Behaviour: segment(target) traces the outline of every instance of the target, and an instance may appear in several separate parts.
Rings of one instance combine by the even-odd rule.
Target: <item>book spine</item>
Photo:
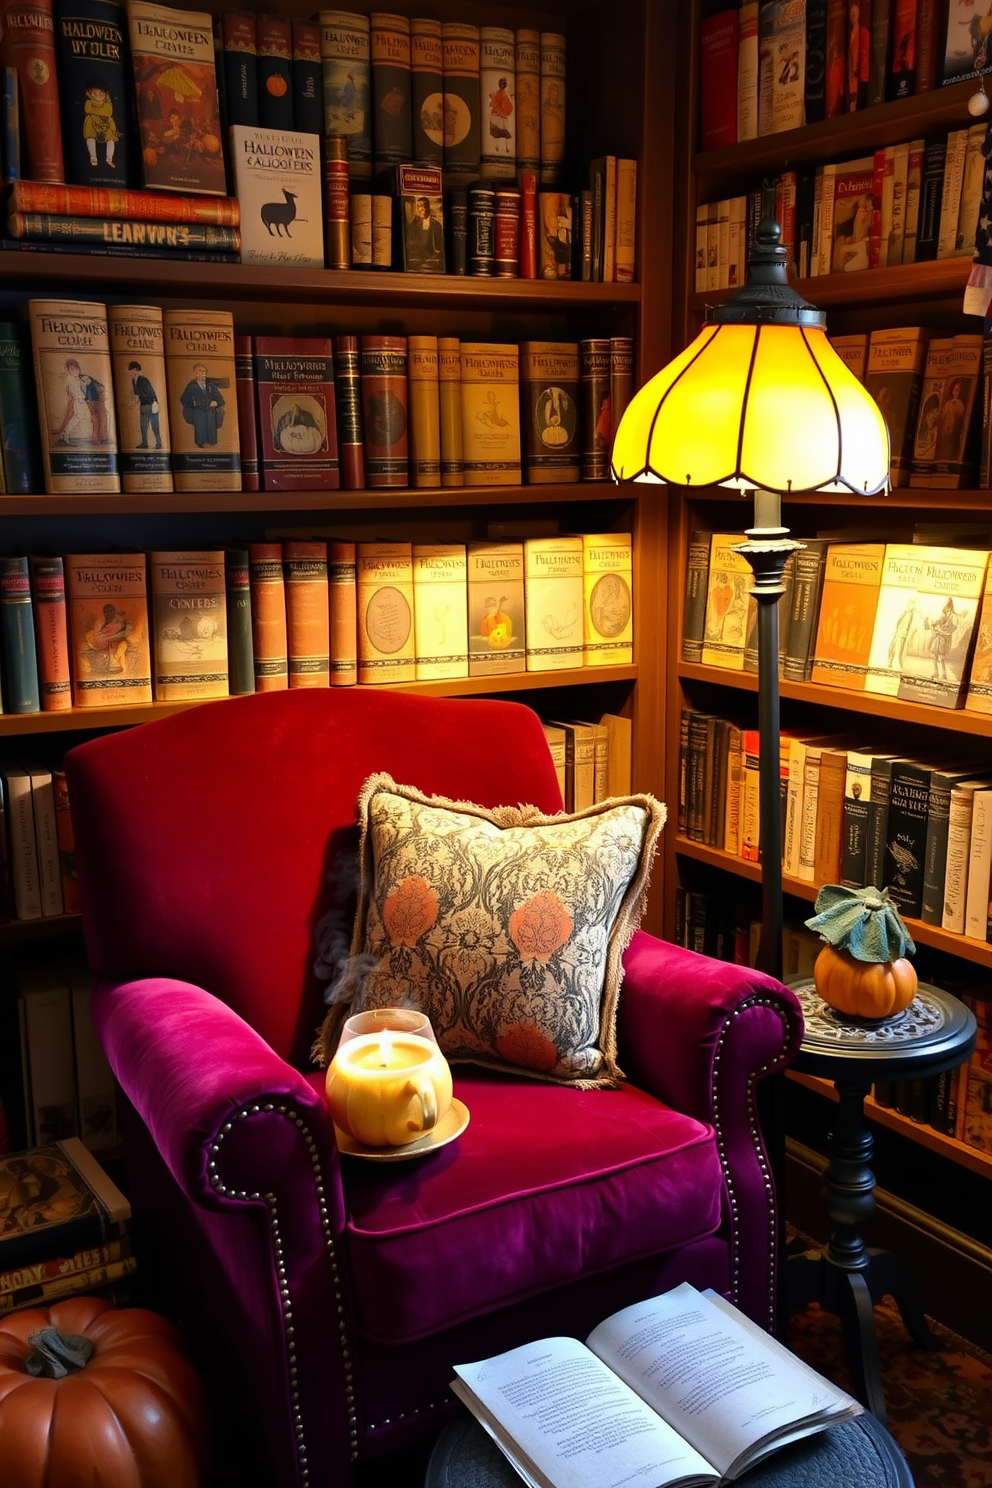
[[[62,184],[65,180],[60,107],[57,82],[57,63],[52,0],[7,0],[3,12],[3,29],[0,35],[0,59],[4,66],[16,69],[18,98],[22,119],[31,123],[20,134],[23,174],[34,181]]]
[[[17,180],[12,187],[7,210],[17,213],[41,213],[55,216],[113,218],[137,221],[198,223],[237,228],[240,220],[239,203],[234,197],[170,196],[164,193],[85,186],[47,184],[26,180]]]
[[[374,169],[376,174],[392,165],[410,161],[412,157],[411,67],[410,22],[407,17],[387,12],[371,12],[370,17],[370,53],[372,100],[374,115],[373,137]]]
[[[467,271],[469,275],[485,277],[493,276],[495,272],[495,190],[485,185],[473,185],[468,192],[467,235]]]
[[[11,213],[7,220],[7,230],[14,240],[25,238],[57,242],[90,242],[112,246],[151,247],[161,250],[172,249],[183,251],[193,248],[238,252],[241,246],[241,230],[207,224],[136,222],[128,222],[113,218],[61,216],[41,213]]]
[[[522,416],[524,443],[524,472],[527,483],[576,482],[580,476],[581,442],[579,410],[580,386],[580,363],[578,343],[522,342],[519,348]]]
[[[918,95],[933,90],[937,85],[938,63],[940,42],[941,0],[919,0],[916,22],[916,58],[914,94]]]
[[[975,792],[969,788],[957,789],[952,787],[949,809],[944,891],[940,922],[942,929],[959,934],[964,934],[970,844]]]
[[[41,709],[45,711],[62,711],[72,707],[64,568],[62,558],[58,556],[32,556],[29,560]]]
[[[184,13],[181,92],[170,87],[170,63],[175,63],[173,11],[158,5],[131,0],[127,7],[131,56],[141,148],[143,183],[146,189],[221,196],[227,195],[212,19],[206,12]]]
[[[294,126],[296,130],[322,138],[324,131],[324,114],[323,82],[319,26],[307,21],[294,18],[291,23],[292,35],[292,65]]]
[[[620,420],[633,395],[635,383],[633,338],[626,336],[613,336],[610,341],[611,351],[610,405],[611,421],[611,428],[614,432],[618,428]]]
[[[783,661],[783,676],[791,680],[809,680],[812,663],[812,652],[817,626],[826,544],[823,540],[812,540],[796,553],[789,621],[788,648]]]
[[[580,471],[582,481],[604,481],[610,478],[609,460],[612,443],[612,426],[610,401],[611,385],[611,344],[609,338],[594,338],[579,341],[581,394],[581,410],[580,427],[582,440]]]
[[[699,35],[700,61],[700,140],[703,151],[737,144],[737,95],[739,39],[739,5],[735,3],[718,3],[704,6]]]
[[[360,355],[362,416],[365,435],[365,469],[368,489],[401,488],[408,485],[408,445],[407,340],[405,336],[362,336]]]
[[[468,213],[468,190],[456,188],[446,192],[447,235],[446,252],[446,261],[449,274],[464,276],[468,273],[468,234],[469,230]]]
[[[911,761],[899,760],[893,765],[885,848],[884,887],[888,889],[890,898],[903,916],[921,918],[923,883],[926,854],[927,818],[929,799],[930,770]]]
[[[712,532],[706,528],[691,531],[687,547],[686,565],[684,585],[681,642],[681,657],[684,662],[701,663],[702,657],[706,604],[707,600],[709,563]]]
[[[0,555],[0,631],[3,647],[3,711],[12,714],[29,714],[41,711],[36,642],[32,606],[29,566],[27,556]]]
[[[36,387],[38,397],[46,489],[50,494],[119,493],[121,489],[112,398],[112,372],[106,307],[100,303],[53,300],[30,300],[29,307]]]
[[[936,771],[931,775],[927,808],[925,849],[924,853],[920,916],[923,923],[940,927],[942,916],[946,868],[952,784],[950,779]]]
[[[241,480],[233,318],[228,310],[164,310],[163,315],[164,340],[175,487],[177,491],[241,491]]]
[[[806,0],[806,48],[804,86],[805,92],[804,104],[805,124],[820,123],[825,117],[826,89],[826,61],[827,5],[826,0]],[[741,31],[743,35],[743,13],[747,6],[742,7]]]
[[[3,780],[6,803],[6,825],[15,914],[17,919],[23,921],[41,919],[42,905],[34,818],[30,780],[26,772],[8,760],[0,760],[0,774]]]
[[[78,1274],[61,1276],[22,1289],[15,1293],[7,1294],[0,1293],[0,1315],[23,1307],[47,1305],[53,1301],[83,1293],[90,1294],[102,1287],[131,1275],[137,1269],[137,1259],[131,1255],[100,1265],[94,1266]]]
[[[465,186],[478,177],[481,151],[480,110],[480,59],[478,26],[464,22],[442,22],[443,87],[445,116],[457,117],[460,122],[458,136],[445,134],[443,161],[445,191]]]
[[[225,125],[256,127],[260,124],[259,109],[257,15],[246,11],[227,11],[219,19],[219,36]]]
[[[869,102],[880,102],[913,96],[916,92],[916,69],[918,18],[917,14],[919,0],[873,0],[873,30],[878,23],[875,18],[880,13],[885,19],[885,40],[889,57],[885,90],[880,98],[869,97]],[[884,55],[881,66],[885,67]]]
[[[462,426],[460,348],[459,338],[438,336],[438,373],[441,483],[442,487],[457,487],[464,485],[463,433]]]
[[[304,489],[335,490],[340,486],[332,339],[255,336],[253,341],[259,451],[264,490],[284,491]]]
[[[127,39],[126,7],[117,0],[54,0],[54,20],[60,117],[66,182],[79,186],[98,185],[132,187],[138,184],[130,124],[132,85]]]
[[[513,30],[494,25],[481,25],[479,31],[481,128],[480,133],[480,178],[495,180],[513,180],[516,172],[516,124],[515,39]]]
[[[866,886],[883,887],[885,867],[885,845],[888,838],[888,822],[893,764],[891,759],[873,759],[868,812],[868,834],[866,850]]]
[[[356,557],[358,664],[358,683],[391,685],[416,679],[412,545],[408,542],[357,543]]]
[[[566,37],[560,33],[543,30],[540,34],[541,56],[540,72],[541,106],[540,117],[541,141],[540,184],[549,187],[560,187],[564,165],[566,100]]]
[[[5,1297],[42,1283],[68,1277],[78,1277],[94,1268],[122,1258],[127,1253],[123,1238],[116,1238],[94,1246],[82,1248],[72,1253],[29,1262],[0,1272],[0,1297]]]
[[[158,306],[110,306],[107,311],[113,371],[122,487],[125,493],[172,492],[171,441],[168,416],[162,311]]]
[[[537,172],[531,170],[520,172],[520,191],[521,195],[520,222],[519,277],[532,279],[537,277],[538,269],[537,230]]]
[[[44,481],[38,437],[38,422],[30,341],[27,327],[18,323],[0,322],[0,442],[7,495],[41,492]]]
[[[347,490],[365,489],[364,443],[359,340],[357,336],[340,334],[334,338],[334,350],[336,365],[336,397],[338,424],[338,437],[342,476],[342,487]]]
[[[515,31],[516,137],[516,161],[518,176],[525,172],[536,173],[540,167],[540,60],[541,56],[540,31],[528,28],[520,28]]]
[[[512,278],[519,277],[520,232],[521,224],[521,192],[515,187],[497,187],[495,195],[494,238],[494,271],[496,277]]]
[[[370,66],[370,28],[368,15],[342,11],[320,11],[319,15],[325,116],[324,135],[344,134],[347,138],[349,169],[351,180],[368,180],[372,174],[372,108]]]
[[[287,541],[283,545],[283,558],[288,645],[289,685],[291,689],[330,686],[330,648],[327,544],[323,541]]]
[[[992,790],[976,790],[974,795],[965,897],[964,935],[982,942],[987,942],[990,877],[992,873]]]
[[[115,706],[152,701],[146,562],[143,553],[126,552],[99,554],[64,554],[63,558],[66,580],[73,703],[76,708]]]
[[[414,165],[442,166],[444,137],[443,98],[443,59],[441,25],[439,21],[422,16],[410,19],[410,54],[412,139],[411,160]]]
[[[467,581],[466,550],[464,544],[439,543],[435,544],[412,544],[412,559],[416,680],[420,680],[468,677]]]
[[[228,691],[231,696],[251,694],[255,691],[255,685],[249,557],[248,548],[230,548],[225,551],[225,589],[228,644]]]
[[[869,69],[866,106],[874,106],[885,102],[890,81],[889,73],[891,12],[891,0],[871,0]],[[917,0],[911,0],[914,8]]]
[[[258,421],[256,401],[252,339],[249,335],[234,334],[235,388],[238,413],[242,490],[246,492],[258,492],[261,488],[261,477],[258,442]]]
[[[156,700],[175,701],[228,697],[229,660],[227,647],[226,590],[224,554],[220,550],[154,551],[148,555],[154,641],[152,650],[154,659],[153,689]]]
[[[637,165],[635,159],[617,158],[614,277],[617,282],[634,282],[636,275],[635,249],[636,243],[636,187]]]
[[[159,259],[177,262],[218,263],[231,264],[240,262],[239,253],[200,249],[137,247],[132,245],[85,242],[74,242],[71,250],[73,254],[136,259]],[[64,241],[16,238],[0,240],[0,250],[32,253],[64,255],[67,250]]]
[[[260,14],[257,18],[257,61],[259,126],[283,131],[295,129],[292,66],[292,27],[290,19],[270,14]]]
[[[249,543],[248,549],[255,692],[268,692],[289,689],[288,637],[282,547],[279,542]]]
[[[30,778],[37,850],[39,880],[42,902],[42,913],[44,917],[60,916],[63,912],[61,874],[55,806],[51,770],[39,763],[33,761],[24,765]]]
[[[868,796],[870,792],[871,758],[852,750],[848,755],[843,812],[843,840],[839,883],[846,888],[860,888],[867,885],[866,870],[868,815]]]
[[[358,682],[357,619],[357,583],[356,544],[349,541],[331,540],[327,547],[329,598],[330,652],[330,686],[354,686]]]
[[[413,487],[438,489],[442,484],[439,369],[439,354],[438,337],[411,335],[408,339],[408,389],[410,408],[410,463]]]
[[[347,139],[344,135],[327,136],[324,142],[324,188],[325,256],[327,268],[348,269],[351,265],[350,208],[351,204],[347,146]]]

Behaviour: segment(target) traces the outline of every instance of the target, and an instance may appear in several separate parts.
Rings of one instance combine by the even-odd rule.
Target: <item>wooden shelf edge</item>
[[[934,260],[882,269],[869,269],[790,280],[792,288],[819,308],[852,304],[878,304],[886,302],[957,297],[962,295],[972,267],[972,256]],[[736,291],[728,289],[695,293],[689,296],[689,308],[700,314],[729,298]]]
[[[973,511],[992,512],[992,488],[948,489],[929,486],[925,487],[898,487],[877,496],[860,500],[853,508],[854,513],[871,519],[875,514],[884,518],[897,509],[932,511],[937,504],[942,514]],[[792,493],[782,497],[783,508],[818,507],[840,507],[852,512],[852,499],[847,493]],[[717,486],[695,487],[685,495],[694,503],[707,502],[736,503],[743,505],[742,516],[750,518],[754,503],[749,495]]]
[[[865,1115],[882,1126],[901,1135],[975,1173],[992,1178],[992,1156],[970,1146],[947,1134],[941,1133],[927,1125],[916,1122],[889,1107],[878,1105],[870,1095],[865,1101]],[[788,1079],[832,1100],[838,1099],[835,1087],[830,1081],[792,1069],[786,1072]]]
[[[38,939],[67,935],[81,931],[82,926],[81,917],[77,914],[65,914],[58,916],[50,916],[28,921],[12,920],[0,923],[0,945],[10,945]]]

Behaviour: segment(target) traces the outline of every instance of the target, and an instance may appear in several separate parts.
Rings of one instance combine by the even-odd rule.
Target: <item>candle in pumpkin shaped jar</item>
[[[328,1104],[335,1126],[361,1144],[372,1147],[400,1146],[414,1141],[431,1131],[447,1112],[452,1099],[452,1083],[449,1065],[435,1043],[418,1035],[385,1031],[360,1036],[340,1045],[327,1071],[326,1088]]]

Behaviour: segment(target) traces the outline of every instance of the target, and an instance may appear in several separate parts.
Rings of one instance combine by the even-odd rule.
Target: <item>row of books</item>
[[[976,537],[981,547],[939,546],[925,538],[910,542],[846,541],[824,536],[810,538],[788,558],[785,597],[780,602],[779,668],[781,677],[985,714],[992,712],[992,579],[988,573],[992,537],[987,530]],[[691,534],[684,599],[681,659],[743,671],[758,671],[756,603],[750,593],[750,568],[738,550],[744,534],[710,533],[701,529]]]
[[[383,12],[322,11],[308,22],[246,12],[229,13],[215,23],[210,14],[131,0],[7,0],[0,61],[9,80],[4,173],[41,182],[104,185],[223,195],[227,189],[224,155],[228,126],[294,131],[317,140],[340,134],[347,139],[351,173],[361,179],[402,161],[442,166],[450,187],[482,178],[514,180],[519,168],[538,172],[543,185],[560,186],[565,144],[566,40],[559,32],[407,17]]]
[[[64,770],[17,751],[15,756],[0,756],[0,923],[47,918],[79,912],[79,893],[75,866],[74,839]]]
[[[79,1138],[71,1136],[59,1139],[39,1139],[38,1144],[0,1156],[0,1316],[25,1308],[43,1306],[59,1299],[80,1294],[107,1296],[116,1305],[127,1305],[130,1299],[130,1279],[138,1266],[130,1244],[131,1203]]]
[[[987,71],[985,37],[974,0],[862,0],[856,6],[840,0],[710,0],[701,7],[700,54],[700,148],[716,149],[922,93]]]
[[[567,812],[577,812],[614,797],[630,795],[632,771],[632,720],[621,715],[602,713],[596,721],[570,720],[544,721],[544,730],[557,774],[564,807]]]
[[[65,493],[398,488],[608,480],[612,431],[633,392],[633,339],[593,338],[577,342],[480,343],[430,335],[249,336],[236,334],[231,311],[107,305],[100,302],[30,300],[28,327],[11,322],[0,325],[0,431],[3,437],[3,482],[10,493]]]
[[[783,797],[782,867],[785,873],[809,884],[837,883],[849,887],[884,886],[903,915],[983,943],[990,940],[990,867],[992,863],[992,778],[979,761],[925,752],[909,756],[881,750],[853,733],[818,734],[786,730],[781,739],[780,774]],[[699,710],[685,709],[681,722],[679,821],[686,837],[751,861],[760,861],[758,731]]]
[[[854,159],[783,171],[746,195],[698,205],[696,217],[695,290],[702,293],[744,283],[744,266],[761,214],[774,208],[791,269],[799,278],[973,255],[984,181],[986,125],[983,121],[929,141],[920,138],[888,146]]]

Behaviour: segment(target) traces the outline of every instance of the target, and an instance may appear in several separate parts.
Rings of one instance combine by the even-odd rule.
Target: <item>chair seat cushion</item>
[[[481,1071],[455,1074],[455,1095],[469,1108],[469,1126],[457,1140],[432,1154],[403,1162],[380,1163],[342,1156],[349,1253],[354,1275],[358,1327],[366,1338],[380,1342],[404,1343],[575,1279],[680,1247],[713,1233],[720,1225],[721,1174],[713,1128],[674,1111],[627,1083],[614,1090],[583,1090],[541,1085],[527,1079]]]

